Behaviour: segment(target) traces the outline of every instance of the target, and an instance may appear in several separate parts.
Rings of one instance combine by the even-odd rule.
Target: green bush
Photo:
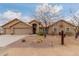
[[[40,31],[36,34],[42,36],[43,36],[43,31]]]

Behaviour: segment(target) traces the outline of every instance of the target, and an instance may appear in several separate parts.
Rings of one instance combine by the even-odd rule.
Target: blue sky
[[[11,3],[13,4],[9,3],[3,3],[5,4],[0,4],[0,12],[6,12],[4,11],[9,10],[21,12],[24,14],[22,15],[28,15],[28,16],[33,14],[37,5],[38,5],[40,4],[36,4],[32,3],[34,4],[27,3],[23,4],[25,3]]]
[[[37,3],[24,3],[26,4],[22,3],[11,3],[13,4],[9,3],[3,3],[1,4],[0,5],[0,13],[4,12],[8,10],[16,11],[24,13],[22,14],[25,15],[29,15],[27,16],[34,14],[32,13],[36,13],[34,12],[36,8],[36,6],[40,5]],[[74,12],[79,9],[79,4],[69,3],[71,4],[67,3],[64,4],[65,3],[61,4],[63,3],[59,3],[58,5],[62,5],[63,7],[63,12],[62,10],[63,15],[69,15],[69,11],[70,9],[74,11]],[[52,4],[52,3],[51,2],[51,4]],[[56,3],[55,2],[55,4],[56,4]]]
[[[31,16],[29,17],[33,16],[34,13],[35,15],[35,11],[36,7],[40,5],[39,3],[0,3],[0,17],[1,15],[0,19],[0,24],[2,24],[6,22],[8,20],[4,19],[1,18],[4,12],[4,15],[8,10],[12,11],[16,12],[14,11],[22,13],[22,16]],[[77,3],[54,3],[55,6],[56,5],[61,5],[63,7],[62,14],[64,16],[69,16],[70,14],[69,10],[71,9],[73,12],[74,14],[78,9],[79,11],[79,4]],[[51,3],[52,4],[53,6],[53,3]],[[15,16],[16,16],[16,15],[15,14]]]

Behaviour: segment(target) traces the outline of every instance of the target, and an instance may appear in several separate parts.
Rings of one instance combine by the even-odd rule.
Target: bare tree
[[[74,30],[75,32],[75,37],[76,39],[79,34],[79,18],[77,14],[78,13],[73,13],[73,10],[70,10],[70,12],[72,16],[70,17],[72,17],[71,21],[75,26]]]
[[[53,5],[49,4],[42,4],[40,5],[36,8],[35,19],[40,20],[43,24],[44,25],[43,28],[44,32],[43,30],[44,36],[45,38],[47,34],[47,28],[49,24],[50,26],[50,22],[57,19],[54,19],[55,18],[59,17],[60,13],[61,9],[62,11],[62,6]],[[53,19],[52,19],[52,18],[53,18]]]

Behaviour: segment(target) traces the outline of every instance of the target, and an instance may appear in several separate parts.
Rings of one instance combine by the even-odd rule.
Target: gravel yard
[[[26,36],[26,37],[15,42],[7,46],[8,47],[12,48],[10,47],[15,48],[26,48],[30,47],[37,48],[46,48],[58,46],[61,46],[61,37],[59,36],[47,36],[47,38],[41,37],[43,36],[32,35],[30,36]],[[65,43],[65,45],[79,45],[79,38],[75,40],[74,36],[70,36],[72,37],[65,37],[64,41]],[[41,40],[43,41],[39,42],[41,38]],[[21,42],[24,40],[25,40],[25,42]]]
[[[69,37],[65,37],[65,45],[63,45],[62,47],[61,42],[60,36],[47,36],[47,38],[45,39],[42,37],[35,35],[30,35],[32,36],[27,36],[19,40],[18,40],[15,42],[11,44],[10,44],[7,46],[6,47],[10,48],[8,49],[6,54],[10,56],[10,55],[13,56],[28,56],[26,55],[34,56],[38,56],[36,55],[41,56],[62,56],[64,55],[69,56],[73,56],[71,55],[75,56],[79,56],[79,38],[77,39],[74,38],[74,36]],[[43,41],[39,43],[38,42],[39,39],[43,39]],[[25,40],[24,42],[22,41]]]

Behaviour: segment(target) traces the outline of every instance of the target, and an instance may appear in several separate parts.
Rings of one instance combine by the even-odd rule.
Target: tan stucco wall
[[[16,23],[18,24],[11,26],[13,27],[7,28],[3,31],[7,34],[12,34],[13,33],[14,35],[14,31],[17,29],[23,29],[21,28],[26,29],[30,29],[26,32],[29,32],[30,35],[32,32],[32,27],[24,23],[18,22],[20,23]]]
[[[55,27],[57,30],[57,34],[62,30],[64,30],[66,33],[68,27],[69,29],[69,31],[73,33],[75,33],[74,28],[75,27],[67,23],[63,22],[59,22],[53,25],[54,26],[49,27],[48,32],[48,34],[52,34],[52,30],[53,32]],[[60,27],[60,25],[63,25],[63,28]]]
[[[20,22],[11,27],[12,28],[31,28],[31,26],[27,24]]]

